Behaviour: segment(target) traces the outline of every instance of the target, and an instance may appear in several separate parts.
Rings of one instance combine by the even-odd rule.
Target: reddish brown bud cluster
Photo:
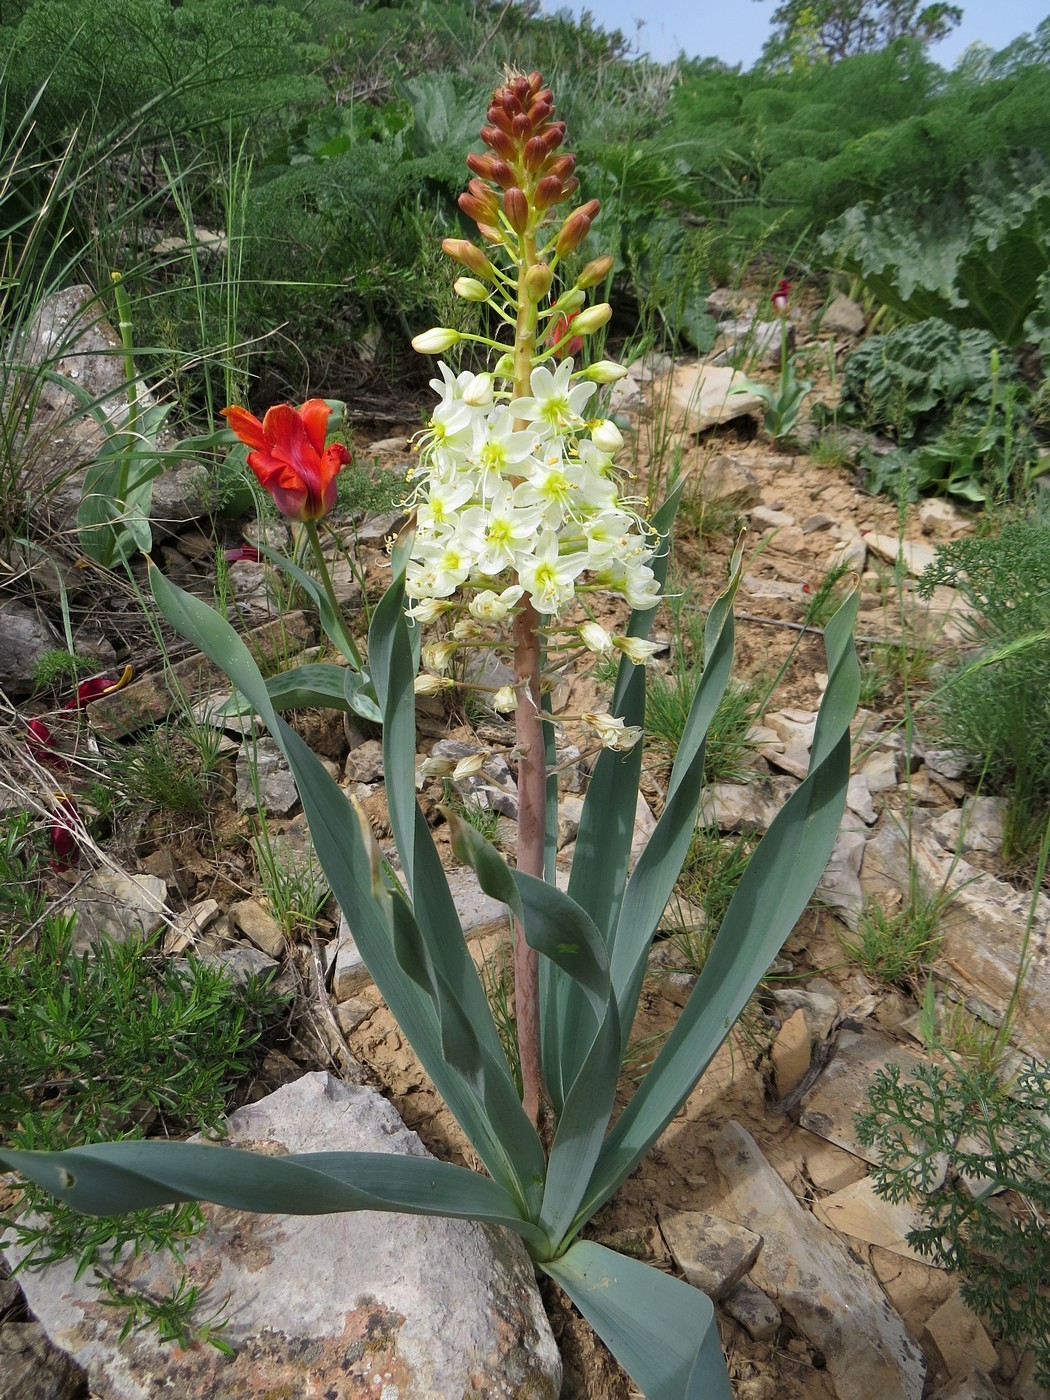
[[[554,119],[555,107],[550,89],[544,87],[540,73],[510,77],[505,86],[495,91],[480,136],[492,153],[470,154],[466,160],[474,177],[459,201],[462,212],[477,222],[483,235],[499,241],[498,228],[500,204],[506,223],[517,235],[527,232],[531,219],[571,197],[580,185],[574,174],[575,156],[558,151],[565,137],[565,123]]]

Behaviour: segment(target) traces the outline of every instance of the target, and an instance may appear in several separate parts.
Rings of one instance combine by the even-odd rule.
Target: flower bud
[[[457,296],[469,301],[480,302],[487,301],[490,295],[489,289],[480,281],[474,278],[466,277],[460,277],[455,281],[453,289]]]
[[[597,655],[602,656],[610,654],[613,646],[613,638],[601,625],[594,621],[588,621],[581,625],[579,629],[580,638],[586,648]]]
[[[425,696],[434,696],[453,687],[456,683],[452,678],[426,674],[421,674],[414,679],[413,688],[415,694]]]
[[[547,175],[543,177],[537,184],[533,197],[535,208],[542,211],[552,206],[565,197],[565,191],[562,179],[556,176]]]
[[[527,115],[523,112],[512,117],[511,122],[511,134],[520,139],[526,136],[530,129],[531,124]]]
[[[496,179],[494,170],[499,163],[499,158],[492,154],[481,153],[481,154],[470,152],[466,157],[466,163],[469,169],[476,175],[488,180]]]
[[[553,274],[548,264],[538,263],[529,268],[525,278],[525,287],[527,295],[533,303],[538,303],[548,295],[553,279]]]
[[[434,777],[442,777],[449,776],[455,768],[455,762],[451,758],[431,756],[424,760],[417,770],[417,777],[424,779]]]
[[[483,251],[467,240],[447,238],[442,241],[442,248],[445,253],[465,266],[477,276],[492,281],[496,272],[493,265]]]
[[[545,144],[541,137],[533,136],[526,143],[522,155],[525,167],[528,171],[534,171],[538,169],[546,157],[547,153]]]
[[[601,452],[611,456],[623,446],[624,439],[616,424],[607,419],[595,424],[591,430],[591,439],[594,444]]]
[[[508,133],[495,126],[484,126],[480,133],[481,139],[505,160],[512,160],[516,158],[518,153],[514,143]]]
[[[612,309],[610,303],[597,303],[581,311],[575,318],[573,324],[574,333],[584,336],[591,334],[603,326],[611,319]]]
[[[448,669],[457,649],[455,642],[443,641],[427,643],[422,649],[422,658],[424,666],[429,670],[437,674],[444,674]]]
[[[493,375],[484,371],[474,376],[462,393],[462,401],[470,407],[483,408],[489,406],[493,400]]]
[[[576,163],[576,157],[568,152],[548,162],[545,171],[545,175],[556,176],[564,181],[573,175]]]
[[[452,633],[453,639],[459,643],[477,641],[483,634],[477,623],[469,618],[461,618],[456,623]]]
[[[580,377],[600,384],[607,384],[615,382],[626,377],[629,372],[626,367],[609,360],[600,360],[590,365],[586,370],[582,371]]]
[[[585,305],[586,299],[585,293],[575,287],[564,292],[553,305],[552,311],[572,315]]]
[[[585,289],[595,286],[604,281],[612,267],[614,260],[611,255],[607,254],[594,259],[587,263],[577,280],[576,286]]]
[[[530,210],[527,197],[519,187],[513,186],[505,192],[503,200],[504,211],[508,222],[513,230],[520,235],[524,233],[528,226]]]
[[[426,598],[413,603],[411,608],[412,618],[421,623],[426,624],[434,621],[452,608],[453,604],[444,599]]]
[[[449,328],[435,327],[413,338],[411,343],[413,349],[422,354],[440,354],[462,340],[462,335],[456,330]]]
[[[583,242],[591,227],[591,218],[580,209],[576,209],[564,222],[555,242],[555,252],[559,258],[565,257],[572,252]]]

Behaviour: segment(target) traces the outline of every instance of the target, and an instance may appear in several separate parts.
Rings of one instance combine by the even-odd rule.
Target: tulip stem
[[[336,597],[333,583],[322,548],[315,520],[303,521],[305,532],[313,553],[319,577],[332,613],[332,625],[337,634],[333,639],[343,652],[346,659],[360,672],[363,668],[363,661],[360,651],[346,625],[340,605]]]

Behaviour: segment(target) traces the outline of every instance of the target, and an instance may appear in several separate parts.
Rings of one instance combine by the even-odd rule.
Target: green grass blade
[[[539,1266],[562,1287],[648,1400],[731,1400],[732,1392],[719,1342],[713,1307],[705,1293],[644,1264],[589,1241],[576,1242],[561,1258]]]
[[[855,593],[846,600],[824,633],[829,663],[829,683],[818,715],[809,773],[778,814],[752,856],[732,900],[700,978],[666,1043],[631,1101],[609,1134],[580,1218],[587,1219],[633,1169],[676,1112],[712,1058],[803,911],[827,863],[840,827],[852,754],[849,727],[859,694],[860,672],[851,634],[859,602]]]
[[[536,1249],[545,1248],[545,1236],[519,1216],[509,1195],[496,1183],[468,1170],[430,1158],[376,1153],[327,1152],[268,1157],[245,1150],[193,1143],[131,1141],[99,1144],[52,1153],[0,1149],[0,1166],[22,1174],[80,1212],[92,1215],[110,1215],[179,1201],[206,1200],[237,1210],[304,1215],[366,1210],[471,1218],[512,1228]]]

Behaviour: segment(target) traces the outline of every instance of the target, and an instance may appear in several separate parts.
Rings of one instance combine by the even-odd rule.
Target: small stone
[[[348,1000],[370,983],[372,979],[349,928],[345,915],[341,912],[335,955],[335,963],[332,986],[332,997],[335,1002],[340,1003]]]
[[[871,1178],[865,1177],[847,1185],[814,1204],[813,1212],[823,1223],[843,1234],[919,1261],[923,1258],[907,1243],[906,1234],[921,1227],[922,1222],[916,1210],[906,1202],[892,1203],[876,1195]]]
[[[948,749],[927,749],[925,755],[925,762],[930,771],[941,777],[956,780],[963,778],[971,766],[972,762],[971,758],[961,751]]]
[[[824,513],[817,513],[805,519],[802,523],[801,528],[804,534],[810,534],[837,524],[837,517]]]
[[[723,454],[708,463],[698,477],[698,490],[704,500],[737,509],[744,509],[759,501],[760,487],[755,474],[742,462],[727,454]]]
[[[935,561],[936,551],[934,547],[923,542],[900,539],[894,535],[871,532],[864,537],[867,548],[885,561],[895,565],[900,558],[907,573],[914,577],[919,577]]]
[[[781,1314],[775,1303],[760,1289],[745,1277],[721,1299],[722,1309],[743,1327],[753,1341],[760,1342],[773,1338],[781,1325]]]
[[[996,854],[1001,853],[1005,831],[1006,802],[1002,799],[989,797],[971,797],[965,799],[961,809],[949,809],[930,824],[930,831],[945,848],[953,852],[967,854],[978,852]]]
[[[752,1266],[762,1245],[762,1238],[750,1230],[705,1212],[690,1211],[677,1213],[660,1212],[660,1227],[668,1247],[688,1282],[716,1301],[735,1286]]]
[[[837,294],[820,317],[820,330],[822,334],[857,336],[862,335],[866,327],[866,319],[863,309],[854,301],[844,294]]]
[[[821,1139],[805,1130],[799,1130],[804,1134],[803,1163],[810,1182],[819,1190],[831,1193],[837,1192],[867,1176],[868,1165],[847,1151]]]
[[[918,520],[925,534],[935,534],[944,530],[953,536],[964,531],[969,527],[966,518],[952,502],[942,497],[934,497],[922,501],[918,507]]]
[[[894,754],[884,750],[877,750],[862,763],[859,770],[863,775],[872,794],[887,790],[896,786],[898,779],[897,762]]]
[[[700,433],[717,424],[750,414],[764,416],[765,404],[761,397],[745,389],[746,376],[728,367],[711,365],[679,364],[669,376],[660,379],[653,385],[653,401],[666,405],[667,430],[672,433]]]
[[[804,988],[787,986],[771,988],[771,996],[779,1012],[786,1018],[799,1011],[803,1014],[811,1039],[822,1039],[827,1036],[839,1014],[839,1006],[836,997]]]
[[[864,774],[857,773],[850,776],[848,783],[846,802],[848,809],[856,814],[868,825],[873,825],[877,819],[877,813],[874,806],[871,792]]]
[[[347,756],[344,771],[344,781],[348,783],[374,783],[382,781],[384,774],[382,745],[378,740],[368,739],[358,745],[351,748]]]
[[[72,948],[77,954],[88,950],[104,936],[120,943],[134,937],[148,939],[162,926],[167,897],[167,885],[161,878],[145,874],[128,876],[120,872],[101,869],[90,875],[78,891]]]
[[[789,1094],[802,1080],[809,1069],[811,1056],[811,1040],[809,1028],[803,1011],[800,1007],[785,1022],[778,1033],[771,1049],[771,1058],[776,1078],[777,1093],[782,1098]]]
[[[787,511],[773,509],[764,505],[758,505],[749,512],[750,523],[763,530],[780,529],[784,527],[793,526],[797,523],[795,517]]]
[[[371,1016],[374,1009],[371,1003],[364,999],[357,997],[352,997],[340,1003],[335,1007],[335,1016],[340,1029],[344,1035],[350,1035],[360,1024]]]
[[[242,746],[237,758],[237,776],[236,799],[238,811],[251,812],[261,809],[271,816],[286,816],[299,801],[295,781],[282,753],[273,739],[263,736],[250,745]]]
[[[1040,1383],[1036,1376],[1036,1360],[1034,1354],[1028,1351],[1022,1357],[1010,1391],[1011,1400],[1050,1400],[1050,1389]]]
[[[269,957],[275,959],[281,957],[285,947],[285,935],[270,913],[257,900],[250,898],[230,905],[229,914],[233,926],[258,949]]]
[[[982,1370],[975,1368],[956,1378],[934,1392],[929,1400],[999,1400],[1000,1393],[990,1379]],[[1035,1400],[1034,1392],[1027,1392],[1029,1400]]]
[[[964,1302],[958,1291],[950,1294],[947,1300],[926,1322],[925,1338],[936,1354],[949,1378],[964,1374],[976,1365],[990,1373],[998,1364],[997,1353],[980,1320]]]
[[[868,1252],[872,1269],[893,1307],[905,1320],[912,1335],[918,1338],[925,1322],[945,1301],[953,1290],[954,1284],[944,1270],[873,1245]]]
[[[234,986],[243,986],[250,980],[266,977],[278,972],[279,964],[254,946],[238,945],[233,947],[205,952],[197,955],[198,961],[225,971]]]

